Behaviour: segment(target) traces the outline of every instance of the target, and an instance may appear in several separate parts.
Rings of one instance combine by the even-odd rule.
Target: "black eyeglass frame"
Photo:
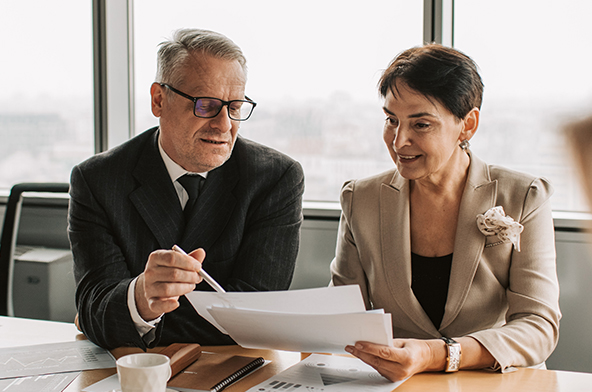
[[[169,89],[175,93],[181,96],[190,100],[194,103],[193,108],[193,113],[195,117],[202,118],[213,118],[217,116],[220,112],[224,106],[228,106],[235,102],[239,102],[248,103],[252,105],[251,111],[247,117],[243,119],[236,119],[231,116],[230,110],[227,111],[229,118],[234,121],[245,121],[249,119],[252,114],[257,103],[250,99],[249,97],[245,96],[246,100],[237,100],[225,101],[218,98],[212,97],[194,97],[187,94],[169,85],[164,83],[160,83],[160,85]],[[196,107],[198,99],[210,99],[220,101],[222,104],[218,110],[215,115],[207,116],[198,115],[196,112]]]

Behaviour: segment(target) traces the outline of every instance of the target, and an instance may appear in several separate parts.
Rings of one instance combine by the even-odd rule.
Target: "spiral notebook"
[[[194,390],[218,392],[262,366],[265,362],[264,358],[258,357],[259,358],[236,355],[208,353],[204,352],[199,359],[168,382],[168,387],[183,390]]]

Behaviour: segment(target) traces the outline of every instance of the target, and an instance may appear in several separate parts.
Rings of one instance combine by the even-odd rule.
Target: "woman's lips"
[[[411,155],[397,154],[401,162],[412,162],[416,160],[421,156],[419,155]]]

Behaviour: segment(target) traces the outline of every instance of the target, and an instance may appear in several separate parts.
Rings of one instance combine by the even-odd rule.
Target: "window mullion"
[[[127,140],[133,135],[134,123],[133,57],[132,10],[132,0],[93,0],[94,82],[95,122],[95,152],[101,152],[113,147]]]
[[[448,46],[454,46],[454,0],[424,0],[424,42],[428,43],[429,42],[439,43]]]

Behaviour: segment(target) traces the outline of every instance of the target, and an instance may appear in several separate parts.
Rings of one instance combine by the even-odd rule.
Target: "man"
[[[89,339],[107,349],[130,344],[144,348],[176,342],[196,342],[203,345],[232,344],[232,340],[199,316],[183,295],[195,289],[212,290],[197,273],[202,267],[228,291],[284,290],[291,282],[299,241],[299,230],[302,220],[301,203],[304,185],[302,168],[296,161],[274,150],[237,136],[240,122],[249,118],[255,103],[245,96],[246,62],[241,50],[225,36],[210,31],[184,29],[176,32],[172,40],[161,44],[158,54],[158,69],[156,81],[151,87],[152,112],[159,120],[160,126],[149,130],[110,151],[95,156],[73,168],[70,188],[69,237],[73,253],[79,326]],[[185,182],[186,174],[204,177],[203,184],[192,187]],[[188,252],[189,256],[170,249],[176,244]]]

